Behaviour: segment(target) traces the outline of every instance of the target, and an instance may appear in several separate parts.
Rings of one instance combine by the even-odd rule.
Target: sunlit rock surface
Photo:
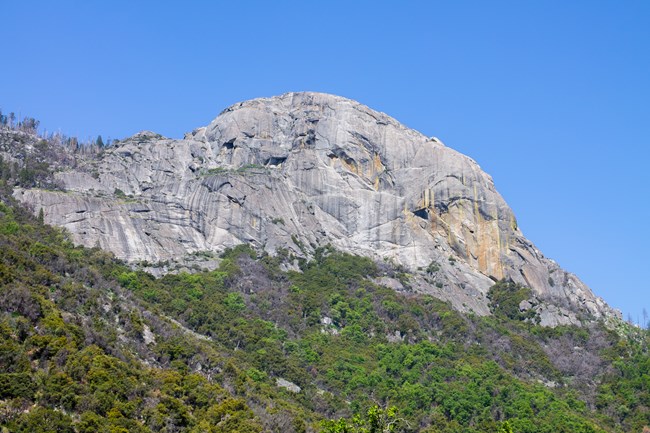
[[[459,309],[488,315],[487,289],[498,279],[509,278],[532,288],[535,294],[600,317],[612,310],[578,279],[541,254],[519,231],[514,214],[496,190],[493,181],[472,159],[357,102],[335,96],[316,93],[291,93],[276,97],[251,100],[229,107],[207,126],[196,130],[177,141],[149,132],[139,133],[73,170],[56,174],[67,191],[18,190],[15,197],[44,211],[46,222],[68,228],[77,243],[108,249],[127,261],[160,262],[206,251],[218,252],[244,242],[273,253],[282,247],[307,257],[316,247],[330,244],[341,250],[399,264],[412,272],[410,288],[448,300]],[[571,322],[567,314],[545,309],[544,319],[548,324]]]

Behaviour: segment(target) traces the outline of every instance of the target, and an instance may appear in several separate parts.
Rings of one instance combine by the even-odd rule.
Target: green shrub
[[[531,290],[510,280],[502,280],[493,285],[488,292],[488,298],[490,301],[490,308],[493,314],[498,317],[507,318],[513,320],[526,320],[534,317],[535,313],[532,309],[525,311],[520,311],[520,303],[525,300],[531,298]]]

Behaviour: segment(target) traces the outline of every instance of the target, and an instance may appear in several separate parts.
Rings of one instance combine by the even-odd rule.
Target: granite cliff
[[[15,197],[43,213],[46,222],[67,228],[77,243],[104,248],[131,262],[157,263],[208,255],[244,242],[274,254],[284,248],[299,256],[309,256],[315,248],[329,244],[341,250],[400,265],[411,274],[409,288],[445,299],[461,310],[489,314],[487,291],[494,281],[508,278],[532,288],[534,297],[520,308],[536,308],[544,325],[575,323],[580,312],[596,317],[616,314],[582,282],[542,254],[519,230],[514,214],[496,190],[493,181],[473,160],[444,145],[439,139],[424,136],[384,114],[348,99],[320,93],[289,93],[281,96],[247,101],[228,107],[211,123],[188,134],[182,139],[169,139],[150,132],[140,132],[94,157],[85,158],[74,167],[57,172],[55,178],[62,191],[35,188],[15,190]],[[378,282],[402,290],[403,283],[386,277]]]

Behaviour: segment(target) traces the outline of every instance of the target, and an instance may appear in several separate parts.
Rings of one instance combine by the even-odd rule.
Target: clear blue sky
[[[24,0],[0,3],[0,108],[40,118],[42,127],[82,137],[122,138],[146,128],[175,138],[212,120],[223,108],[237,101],[301,90],[321,91],[349,97],[388,114],[423,133],[440,137],[446,144],[474,158],[494,179],[499,190],[514,210],[524,233],[547,255],[582,278],[598,294],[636,320],[644,306],[650,310],[650,234],[650,1],[369,1],[288,2],[278,1],[184,1],[36,2]]]

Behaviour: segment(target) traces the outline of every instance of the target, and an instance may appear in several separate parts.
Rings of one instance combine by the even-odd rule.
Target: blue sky
[[[321,91],[349,97],[392,116],[427,135],[436,135],[448,145],[474,158],[493,177],[500,192],[515,211],[524,234],[546,254],[583,279],[599,295],[637,320],[643,307],[650,309],[648,274],[650,203],[650,1],[406,1],[252,2],[183,1],[39,2],[21,0],[0,5],[0,108],[41,119],[41,127],[83,137],[123,138],[145,128],[173,138],[209,122],[226,106],[241,100],[303,90]]]

